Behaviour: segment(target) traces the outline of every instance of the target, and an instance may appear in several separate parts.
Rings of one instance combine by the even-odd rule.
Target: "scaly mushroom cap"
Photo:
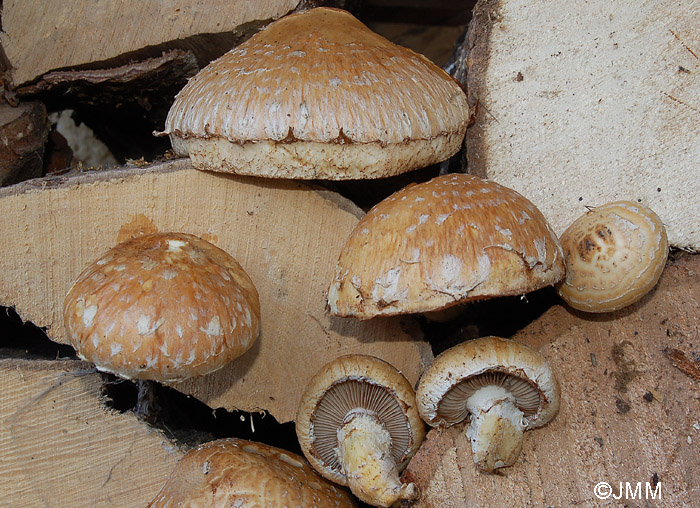
[[[666,231],[659,217],[650,209],[640,204],[627,201],[618,201],[598,207],[578,218],[563,234],[561,238],[567,272],[565,280],[557,287],[559,295],[573,308],[588,312],[609,312],[621,309],[639,300],[656,285],[665,266],[669,247]]]
[[[528,346],[511,340],[494,337],[486,337],[464,342],[441,353],[421,377],[416,393],[416,399],[420,416],[431,426],[454,425],[468,418],[466,402],[478,389],[488,385],[496,385],[504,387],[516,397],[515,406],[524,413],[523,429],[530,429],[546,424],[557,414],[560,402],[559,386],[548,362],[537,352]]]
[[[465,133],[469,114],[465,94],[455,80],[425,57],[390,42],[372,31],[347,12],[338,9],[318,8],[286,16],[275,22],[203,69],[179,93],[167,116],[164,133],[169,134],[176,153],[190,156],[196,168],[259,176],[310,179],[317,178],[332,179],[375,178],[398,174],[446,159],[458,151]]]
[[[259,443],[230,438],[203,444],[191,450],[182,457],[164,485],[147,508],[173,508],[177,507],[200,508],[255,508],[271,506],[280,507],[285,506],[303,508],[354,508],[356,504],[348,493],[317,475],[303,458],[295,454]]]
[[[435,311],[466,301],[491,297],[523,294],[557,282],[564,276],[563,256],[558,239],[543,216],[532,203],[518,193],[499,184],[466,174],[448,174],[401,190],[376,205],[357,225],[349,237],[340,255],[335,276],[327,295],[331,314],[368,319],[374,316]]]
[[[375,415],[391,435],[391,455],[400,471],[406,466],[424,438],[425,428],[416,409],[414,390],[404,376],[392,366],[379,358],[362,355],[345,355],[328,363],[310,381],[302,397],[296,420],[297,435],[304,454],[315,469],[325,477],[341,485],[346,485],[346,480],[336,452],[339,443],[337,433],[347,416],[359,410]]]
[[[158,233],[134,238],[114,247],[85,269],[76,280],[64,300],[64,319],[68,337],[82,359],[92,362],[101,370],[113,373],[128,379],[150,379],[163,382],[169,382],[213,372],[245,352],[259,335],[260,321],[260,306],[257,292],[251,280],[239,264],[229,254],[208,242],[195,236],[181,233]]]

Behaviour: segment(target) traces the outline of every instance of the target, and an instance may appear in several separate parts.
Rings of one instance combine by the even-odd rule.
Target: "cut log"
[[[619,495],[621,481],[624,500],[628,482],[633,491],[641,481],[640,505],[695,506],[700,495],[700,380],[692,374],[698,372],[698,330],[700,326],[700,255],[685,255],[669,262],[657,288],[631,307],[608,315],[588,315],[556,306],[512,338],[536,348],[549,360],[561,384],[562,405],[558,416],[546,426],[525,433],[523,451],[515,465],[503,470],[503,475],[480,474],[476,470],[464,424],[443,430],[431,430],[423,446],[409,465],[403,481],[415,481],[423,493],[415,507],[445,508],[471,506],[596,506],[604,502],[595,495]],[[597,482],[606,482],[613,488],[610,492],[603,486],[595,490]],[[651,492],[661,493],[656,500],[650,498]]]
[[[45,108],[41,103],[35,102],[22,103],[15,107],[5,103],[0,104],[0,185],[8,185],[24,180],[41,176],[43,172],[43,156],[49,132],[49,124]]]
[[[179,40],[181,49],[189,50],[204,58],[213,37],[208,42],[200,38],[191,39],[198,34],[222,34],[229,32],[238,37],[255,30],[256,26],[247,24],[278,18],[297,7],[301,0],[241,0],[234,2],[219,0],[204,3],[192,0],[178,0],[166,3],[131,0],[104,3],[97,6],[83,0],[49,0],[40,5],[21,1],[5,1],[3,7],[1,42],[10,67],[12,80],[15,87],[34,81],[49,71],[72,68],[103,62],[102,69],[122,65],[131,60],[139,60],[160,55],[166,43]],[[227,49],[233,45],[229,40]]]
[[[165,140],[158,140],[150,136],[153,130],[161,129],[166,115],[174,96],[198,70],[253,33],[266,23],[298,7],[304,0],[257,0],[197,2],[193,0],[177,0],[164,3],[133,0],[103,3],[97,6],[83,0],[50,0],[39,5],[30,2],[12,1],[3,3],[0,39],[6,57],[4,81],[8,90],[7,97],[42,101],[50,112],[71,109],[105,141],[119,160],[145,158],[152,160],[170,147]]]
[[[58,361],[1,359],[0,364],[0,392],[2,396],[0,407],[0,486],[2,505],[15,508],[54,507],[64,508],[145,506],[157,493],[182,453],[172,447],[162,435],[137,420],[133,414],[123,414],[106,410],[99,398],[102,377],[87,363],[73,360]]]
[[[214,374],[175,385],[177,389],[193,395],[213,407],[251,411],[267,410],[281,422],[292,421],[306,383],[325,363],[342,354],[360,352],[381,357],[399,368],[413,384],[432,354],[410,318],[373,320],[367,322],[331,317],[325,312],[325,294],[331,282],[340,249],[363,213],[349,201],[330,191],[316,190],[302,183],[238,177],[193,170],[187,158],[142,169],[125,168],[31,181],[0,190],[0,227],[8,241],[0,261],[0,305],[14,306],[22,318],[44,328],[51,339],[66,344],[62,318],[62,301],[70,286],[82,269],[113,245],[136,234],[158,231],[179,231],[203,237],[233,255],[252,278],[260,294],[262,330],[260,338],[246,354]]]
[[[6,58],[0,61],[7,100],[40,100],[50,112],[72,109],[81,121],[90,126],[119,160],[146,158],[153,161],[170,147],[167,139],[150,136],[154,130],[162,130],[165,118],[174,97],[197,71],[250,36],[265,24],[289,12],[324,4],[343,6],[352,0],[254,0],[197,2],[193,0],[175,0],[164,4],[134,0],[109,2],[95,6],[84,0],[50,0],[38,6],[32,3],[12,1],[3,3],[0,38]]]
[[[681,4],[670,0],[655,0],[641,3],[633,0],[573,2],[532,2],[524,0],[481,1],[476,6],[467,41],[468,83],[471,106],[479,104],[475,122],[466,135],[469,172],[485,176],[523,193],[541,209],[559,235],[589,207],[617,200],[639,201],[653,209],[665,223],[672,246],[700,251],[700,170],[697,163],[700,158],[700,40],[700,1],[694,0]]]

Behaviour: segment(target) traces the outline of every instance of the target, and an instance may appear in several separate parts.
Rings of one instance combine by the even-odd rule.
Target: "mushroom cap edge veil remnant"
[[[196,168],[257,176],[335,180],[385,177],[424,167],[448,158],[461,148],[469,116],[466,95],[456,81],[422,55],[394,44],[372,31],[346,11],[322,7],[284,16],[204,68],[179,92],[166,120],[164,134],[169,134],[176,154],[190,156]]]
[[[560,402],[560,392],[558,382],[548,362],[535,350],[521,343],[508,339],[496,337],[484,337],[466,341],[451,348],[438,355],[432,365],[427,368],[420,380],[416,393],[417,404],[422,419],[431,426],[452,425],[460,422],[463,418],[447,418],[438,411],[444,395],[462,381],[492,371],[513,376],[527,381],[540,395],[540,401],[536,412],[526,415],[526,428],[533,428],[544,425],[557,414]]]
[[[156,233],[136,237],[116,245],[83,270],[71,287],[64,300],[64,319],[67,335],[81,358],[96,364],[98,370],[107,371],[128,379],[148,379],[164,382],[172,382],[213,372],[248,350],[260,333],[260,305],[257,291],[250,278],[236,260],[223,250],[196,236],[182,233]]]
[[[557,414],[560,403],[559,386],[548,362],[538,352],[521,343],[497,337],[485,337],[461,343],[441,353],[423,375],[417,388],[416,399],[421,417],[432,426],[453,425],[465,420],[471,420],[465,432],[471,442],[474,460],[481,471],[488,472],[513,464],[520,455],[524,431],[546,424]]]
[[[310,381],[302,397],[296,421],[297,435],[304,454],[315,469],[326,478],[342,485],[349,485],[355,494],[364,501],[377,506],[388,506],[400,498],[414,498],[417,494],[413,485],[401,485],[397,475],[403,470],[417,450],[425,435],[425,428],[416,408],[414,390],[404,376],[392,366],[383,360],[371,356],[354,354],[342,356],[326,364]],[[352,481],[348,479],[342,459],[344,429],[350,429],[351,433],[359,429],[352,429],[352,423],[367,418],[376,422],[375,434],[386,433],[387,450],[380,454],[388,461],[381,467],[367,469],[377,472],[377,480],[369,480],[371,489],[378,487],[371,493],[359,492]],[[394,480],[386,480],[388,474]],[[369,454],[362,461],[368,460]]]
[[[372,208],[350,234],[340,254],[334,278],[328,291],[328,302],[331,315],[368,319],[376,316],[437,311],[464,302],[492,297],[524,294],[558,282],[564,275],[563,253],[558,239],[542,214],[531,202],[517,192],[490,181],[469,174],[446,174],[423,183],[411,185],[393,194]]]

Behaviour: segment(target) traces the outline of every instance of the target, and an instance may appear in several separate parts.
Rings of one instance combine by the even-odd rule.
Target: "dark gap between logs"
[[[242,411],[228,411],[223,408],[213,409],[195,398],[158,383],[150,382],[152,400],[145,413],[136,415],[150,425],[163,431],[168,440],[187,447],[218,438],[235,437],[261,442],[301,454],[293,423],[280,424],[272,415],[265,413],[250,413]],[[13,307],[0,307],[0,358],[21,358],[27,360],[45,360],[78,359],[72,346],[52,342],[42,329],[30,322],[23,322]],[[101,373],[103,380],[102,400],[107,408],[121,412],[136,411],[139,388],[136,383],[107,373]]]
[[[137,416],[151,425],[162,430],[173,441],[189,446],[208,440],[226,437],[236,437],[262,442],[300,454],[293,423],[279,424],[271,414],[227,410],[223,408],[212,408],[193,397],[158,383],[149,383],[152,387],[152,403]],[[523,296],[506,297],[474,302],[465,305],[460,315],[445,323],[431,322],[419,317],[426,341],[430,343],[435,355],[463,341],[489,335],[509,337],[536,319],[559,300],[553,288],[546,288]],[[29,322],[24,322],[13,308],[0,307],[0,357],[7,358],[40,359],[78,359],[72,347],[51,341],[42,329]],[[138,387],[136,383],[103,373],[103,401],[107,407],[122,412],[133,411],[137,414]]]

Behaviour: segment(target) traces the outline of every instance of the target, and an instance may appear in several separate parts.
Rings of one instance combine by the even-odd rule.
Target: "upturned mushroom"
[[[200,169],[269,177],[336,180],[385,177],[424,167],[448,158],[460,149],[469,117],[466,96],[458,83],[445,72],[421,55],[392,43],[369,29],[349,13],[340,9],[316,8],[283,17],[201,70],[178,94],[169,112],[163,134],[169,134],[175,153],[191,158],[194,166]]]
[[[549,364],[540,354],[528,346],[511,340],[495,337],[485,337],[462,343],[441,353],[421,377],[416,393],[418,409],[423,420],[433,427],[450,426],[469,420],[466,435],[471,442],[474,461],[481,472],[490,472],[514,464],[521,453],[524,431],[547,424],[557,413],[561,402],[558,384]]]
[[[196,508],[258,508],[264,506],[310,508],[355,508],[356,504],[349,494],[316,474],[303,457],[268,445],[232,438],[205,443],[189,451],[182,457],[164,485],[147,508],[185,507]]]
[[[557,287],[558,293],[567,304],[578,310],[594,313],[612,312],[621,309],[638,301],[656,285],[666,264],[669,246],[665,228],[659,217],[648,207],[629,201],[617,201],[597,207],[577,219],[560,237],[564,252],[566,268],[566,278]]]
[[[425,429],[416,409],[413,388],[403,375],[387,362],[374,357],[362,355],[345,355],[327,364],[310,381],[302,397],[296,420],[297,435],[303,452],[313,467],[326,478],[339,484],[348,486],[359,499],[372,505],[386,507],[402,499],[414,499],[419,495],[414,483],[402,484],[398,476],[418,448],[424,437]]]
[[[393,194],[372,208],[353,230],[340,254],[335,275],[328,292],[328,306],[333,315],[366,319],[377,316],[438,311],[465,302],[499,296],[520,295],[557,283],[564,275],[563,255],[557,238],[544,217],[531,202],[516,192],[493,182],[465,174],[447,174],[420,184],[409,186]]]
[[[64,299],[64,321],[68,337],[82,359],[94,363],[98,370],[113,373],[128,379],[146,379],[163,382],[172,382],[213,372],[248,350],[260,333],[260,304],[255,286],[238,262],[223,250],[196,236],[180,233],[156,233],[130,239],[112,248],[85,269],[75,281]]]

